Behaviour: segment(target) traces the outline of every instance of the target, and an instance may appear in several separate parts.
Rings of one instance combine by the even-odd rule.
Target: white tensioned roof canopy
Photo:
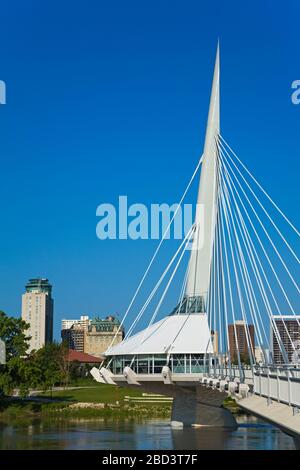
[[[105,352],[105,356],[126,355],[157,354],[180,354],[189,353],[198,354],[213,353],[212,341],[207,318],[206,307],[210,281],[211,267],[217,211],[217,199],[218,189],[217,166],[218,153],[217,142],[220,128],[219,93],[219,45],[217,50],[208,116],[198,196],[193,238],[183,304],[190,305],[190,301],[194,302],[199,306],[193,312],[188,310],[184,312],[180,309],[176,312],[159,321],[150,325],[145,329],[131,337],[126,338],[119,344],[110,348]]]
[[[201,314],[181,315],[175,314],[167,317],[151,325],[148,330],[144,330],[132,336],[106,351],[105,356],[120,355],[163,354],[171,353],[174,354],[194,353],[192,354],[207,353],[213,353],[208,324],[206,314]]]

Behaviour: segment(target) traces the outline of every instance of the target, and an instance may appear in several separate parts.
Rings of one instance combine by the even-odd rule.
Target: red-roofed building
[[[69,351],[68,360],[71,362],[78,361],[79,363],[86,364],[99,364],[103,361],[104,357],[98,357],[82,352],[70,349]]]

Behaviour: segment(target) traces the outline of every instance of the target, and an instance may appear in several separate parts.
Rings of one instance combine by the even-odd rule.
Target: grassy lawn
[[[136,397],[142,397],[143,390],[132,388],[114,386],[94,383],[93,385],[82,385],[82,387],[74,390],[68,390],[54,391],[52,394],[52,400],[47,403],[37,397],[33,400],[11,399],[8,398],[0,400],[0,419],[22,419],[38,416],[45,418],[98,418],[129,419],[170,418],[171,414],[171,403],[132,403],[124,402],[125,396]],[[71,408],[68,406],[75,402],[88,403],[105,403],[104,408]],[[224,402],[224,406],[235,414],[240,414],[242,411],[237,404],[232,398],[228,397]],[[51,398],[51,394],[48,392],[40,395],[40,398]],[[115,404],[119,401],[119,405]]]
[[[60,399],[63,401],[77,402],[110,403],[115,403],[116,401],[123,402],[125,396],[129,396],[133,397],[142,395],[143,391],[131,388],[119,387],[113,385],[97,384],[93,383],[95,384],[86,388],[79,388],[75,390],[55,391],[52,394],[52,398]],[[41,396],[50,398],[49,391]]]
[[[27,400],[7,398],[0,400],[0,419],[23,419],[35,416],[62,418],[92,418],[103,417],[121,419],[125,418],[133,419],[161,417],[159,418],[169,418],[171,408],[169,403],[159,403],[155,404],[145,403],[132,403],[124,402],[125,396],[136,397],[142,397],[143,390],[131,388],[119,387],[111,385],[96,384],[83,386],[74,390],[69,390],[53,391],[51,396],[50,392],[44,393]],[[88,403],[104,403],[104,408],[88,408],[78,409],[71,408],[68,406],[75,402]],[[45,403],[45,398],[51,399]],[[115,404],[119,401],[119,405]]]
[[[48,391],[37,396],[24,400],[18,398],[14,399],[10,397],[0,399],[0,419],[19,419],[36,416],[67,418],[90,418],[103,417],[120,419],[127,418],[134,419],[159,417],[160,418],[170,418],[171,412],[171,403],[136,403],[124,401],[125,396],[134,397],[141,397],[144,391],[140,388],[122,387],[111,385],[100,384],[94,381],[86,380],[83,379],[77,389],[68,390],[53,391],[52,394]],[[241,410],[233,399],[229,397],[224,401],[224,406],[235,414],[241,413]],[[104,403],[104,408],[91,407],[77,408],[70,408],[69,404],[80,403]],[[44,400],[49,398],[49,402]],[[120,405],[115,405],[117,401]]]

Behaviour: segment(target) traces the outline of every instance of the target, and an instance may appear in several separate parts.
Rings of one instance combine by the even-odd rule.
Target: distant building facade
[[[275,322],[280,339],[282,343],[287,354],[289,363],[293,363],[300,364],[300,315],[295,316],[295,315],[288,316],[286,315],[274,315],[273,318]],[[273,355],[273,360],[275,364],[281,364],[285,363],[278,340],[273,327],[271,326],[271,347]]]
[[[264,362],[264,353],[263,349],[259,346],[255,346],[255,359],[256,363],[259,363],[257,364]]]
[[[113,316],[108,316],[103,320],[98,317],[91,321],[85,333],[84,340],[84,352],[96,356],[100,356],[107,350],[109,346],[118,344],[123,340],[124,336],[124,330],[122,326],[120,329],[120,321]]]
[[[22,296],[22,319],[31,326],[27,332],[28,336],[31,336],[29,344],[28,352],[42,348],[45,344],[53,342],[53,310],[52,287],[47,278],[35,278],[29,280],[25,287],[26,291]]]
[[[73,324],[70,328],[61,330],[61,337],[63,342],[67,343],[68,347],[73,350],[80,352],[84,352],[84,330],[81,326],[77,324]]]
[[[213,346],[213,350],[215,355],[218,355],[219,351],[218,342],[218,331],[211,330],[211,339]]]
[[[89,316],[87,315],[83,315],[79,318],[81,319],[70,319],[72,320],[67,319],[63,319],[61,322],[61,330],[68,329],[69,329],[74,325],[78,325],[82,327],[83,329],[87,328],[87,327],[89,323]]]
[[[69,320],[63,319],[62,322],[61,336],[62,340],[68,344],[68,348],[79,352],[84,352],[84,343],[85,329],[86,331],[90,322],[88,315],[80,316],[80,319],[73,320]]]
[[[238,357],[238,350],[242,361],[249,361],[249,356],[248,345],[249,343],[252,354],[252,357],[255,357],[254,329],[254,325],[253,324],[246,325],[244,321],[240,320],[233,324],[229,324],[228,327],[229,344],[230,350],[231,359],[236,361]],[[248,334],[248,339],[246,338]]]

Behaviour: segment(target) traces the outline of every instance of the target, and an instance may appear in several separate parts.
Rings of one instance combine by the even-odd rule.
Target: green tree
[[[64,343],[60,344],[54,341],[53,343],[47,344],[32,355],[29,362],[28,375],[29,373],[28,379],[30,382],[32,387],[36,387],[40,386],[44,391],[48,390],[52,390],[53,386],[58,385],[62,385],[67,386],[69,381],[69,375],[70,367],[68,359],[68,348]]]
[[[22,394],[25,394],[27,389],[27,385],[24,374],[27,361],[26,361],[29,337],[26,333],[29,327],[29,325],[21,319],[7,316],[3,311],[0,311],[0,338],[5,342],[6,350],[6,364],[1,366],[0,367],[0,392],[7,394],[11,394],[14,388],[19,387]]]
[[[60,344],[56,342],[51,343],[36,351],[27,354],[28,344],[30,338],[26,333],[29,327],[22,319],[18,318],[8,317],[4,312],[0,311],[0,338],[6,343],[6,364],[0,367],[0,392],[10,396],[14,388],[18,388],[21,396],[27,396],[29,388],[41,388],[45,391],[50,390],[56,385],[62,385],[67,386],[70,379],[70,364],[68,356],[68,346],[64,343]]]

